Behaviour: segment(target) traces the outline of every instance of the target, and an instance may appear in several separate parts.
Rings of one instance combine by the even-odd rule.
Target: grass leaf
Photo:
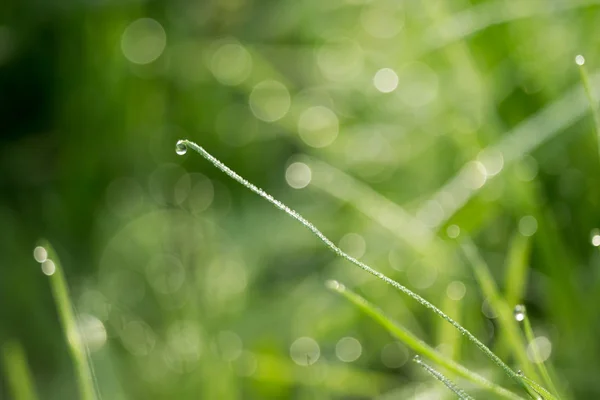
[[[348,289],[343,285],[335,281],[329,281],[326,286],[331,290],[342,295],[348,300],[355,305],[408,347],[416,353],[425,357],[452,372],[489,391],[508,399],[521,399],[523,398],[489,381],[483,377],[450,359],[439,352],[418,338],[403,326],[390,318],[386,315],[378,308],[359,295]]]
[[[37,399],[30,370],[27,362],[26,355],[23,348],[19,342],[10,340],[3,344],[2,349],[2,358],[4,370],[7,378],[8,386],[14,400],[35,400]]]
[[[82,400],[95,400],[96,396],[94,386],[94,382],[92,370],[88,361],[88,355],[86,347],[77,326],[74,310],[70,297],[67,283],[58,256],[49,242],[42,240],[38,246],[46,250],[47,258],[42,264],[42,268],[45,274],[49,276],[49,281],[52,292],[57,308],[60,320],[66,339],[67,344],[74,366],[79,392],[79,398]]]
[[[431,303],[401,284],[395,281],[364,263],[352,257],[340,249],[315,226],[297,212],[246,180],[217,159],[200,146],[188,140],[178,140],[176,147],[178,154],[183,154],[179,151],[183,145],[197,152],[216,167],[231,178],[266,200],[302,224],[316,236],[330,249],[337,255],[387,283],[415,300],[441,318],[442,318],[452,325],[462,334],[478,347],[479,350],[483,353],[494,363],[498,366],[512,379],[521,386],[523,385],[516,372],[514,371],[477,338],[470,332]]]
[[[422,361],[419,356],[415,356],[414,361],[428,373],[436,379],[443,383],[446,387],[457,395],[459,399],[472,400],[473,398],[460,388],[453,382],[448,378],[441,373]]]

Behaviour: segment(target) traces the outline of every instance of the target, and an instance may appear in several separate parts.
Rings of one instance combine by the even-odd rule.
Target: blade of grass
[[[505,284],[505,296],[506,302],[509,306],[513,306],[521,302],[524,292],[526,284],[526,279],[530,249],[530,241],[528,237],[522,235],[517,231],[513,237],[509,246],[509,251],[506,262],[505,271],[506,269]]]
[[[487,298],[492,309],[498,317],[501,327],[505,333],[513,353],[522,369],[530,376],[537,376],[536,372],[529,360],[525,351],[526,345],[520,333],[513,315],[513,310],[504,300],[501,296],[489,269],[489,268],[469,238],[463,237],[461,245],[464,254],[472,267],[474,274],[483,295]]]
[[[419,356],[415,356],[413,361],[425,370],[425,371],[445,385],[446,387],[457,395],[459,399],[469,400],[473,400],[473,398],[460,388],[453,382],[448,378],[441,373],[422,361]]]
[[[578,55],[575,59],[576,63],[579,67],[580,74],[583,85],[587,98],[589,102],[590,110],[592,114],[594,120],[597,139],[598,146],[600,155],[600,114],[598,110],[597,102],[594,95],[593,90],[585,64],[585,59],[582,55]]]
[[[37,399],[30,370],[27,361],[25,352],[19,342],[10,340],[2,345],[2,359],[7,380],[10,391],[14,400],[35,400]]]
[[[94,384],[93,374],[87,358],[87,350],[81,336],[77,326],[74,310],[71,302],[67,284],[60,262],[55,251],[48,241],[42,240],[38,246],[46,250],[47,257],[42,266],[44,273],[49,276],[50,287],[56,304],[61,324],[67,341],[67,345],[73,362],[76,376],[79,393],[79,398],[83,400],[96,400]]]
[[[425,37],[425,43],[420,57],[454,42],[465,38],[492,26],[539,15],[545,15],[563,12],[570,9],[581,8],[597,4],[599,0],[568,0],[555,3],[543,3],[543,7],[536,3],[518,3],[518,7],[507,7],[507,3],[500,1],[482,3],[468,8],[464,11],[458,12],[449,17],[442,23],[435,25]]]
[[[545,385],[549,388],[551,392],[556,394],[559,399],[558,392],[543,361],[538,348],[535,344],[535,336],[532,329],[526,310],[525,306],[521,305],[518,305],[520,314],[521,312],[523,316],[522,322],[525,335],[527,341],[530,345],[532,350],[536,366],[542,378]]]
[[[444,343],[444,348],[443,353],[453,360],[460,360],[460,352],[462,343],[461,336],[453,327],[444,323],[439,325],[438,329],[437,342],[435,343]],[[442,309],[455,320],[460,321],[462,314],[462,304],[460,301],[449,296],[443,296]]]
[[[378,308],[359,295],[348,289],[343,285],[335,281],[327,281],[327,287],[331,290],[340,294],[356,306],[373,319],[391,334],[402,342],[416,353],[425,357],[452,372],[487,390],[505,398],[512,399],[521,399],[523,398],[511,392],[504,388],[493,383],[442,354],[418,338],[403,326],[391,319]]]
[[[504,298],[507,305],[512,308],[522,300],[526,284],[529,255],[531,246],[529,237],[521,235],[518,231],[513,236],[509,245],[509,249],[504,268],[506,272],[504,280],[504,285],[505,289]],[[498,347],[494,349],[497,354],[502,355],[508,354],[511,350],[511,344],[508,339],[507,332],[499,331]]]
[[[582,87],[575,86],[560,98],[523,122],[510,131],[503,133],[500,140],[496,143],[485,148],[482,152],[492,153],[501,155],[504,161],[504,167],[496,176],[501,175],[508,165],[519,160],[524,156],[577,121],[584,115],[587,108],[587,103]],[[476,189],[466,186],[465,179],[472,176],[476,160],[471,160],[460,171],[430,197],[424,204],[433,201],[441,205],[444,216],[433,229],[437,229],[442,226],[476,194],[483,188],[485,184]],[[600,73],[596,73],[590,77],[590,85],[594,87],[600,83]],[[443,200],[451,196],[456,201],[448,203]]]
[[[431,251],[431,246],[440,247],[444,246],[444,242],[435,236],[435,232],[400,206],[377,192],[367,185],[346,173],[324,162],[307,157],[314,176],[311,180],[311,184],[317,187],[333,197],[351,204],[355,208],[389,231],[395,236],[407,244],[419,254],[424,254]]]
[[[246,180],[236,173],[213,156],[200,146],[188,140],[178,140],[176,148],[178,154],[184,154],[181,151],[182,147],[190,148],[197,152],[210,162],[217,168],[234,180],[241,184],[251,191],[260,196],[302,224],[316,236],[330,249],[337,255],[378,278],[417,301],[417,302],[442,318],[452,325],[472,342],[483,353],[494,363],[499,367],[512,379],[518,384],[526,388],[522,381],[514,371],[469,331],[452,319],[431,303],[409,289],[378,271],[352,257],[340,249],[317,228],[297,212],[293,210],[261,189]]]
[[[557,400],[557,398],[540,385],[536,382],[522,374],[521,373],[521,377],[525,383],[535,390],[544,400]]]

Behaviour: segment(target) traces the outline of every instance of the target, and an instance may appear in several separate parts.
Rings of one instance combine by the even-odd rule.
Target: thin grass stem
[[[6,375],[8,386],[14,400],[37,400],[37,396],[35,390],[31,373],[27,361],[25,351],[19,342],[10,340],[2,345],[2,358],[4,369]]]
[[[594,121],[597,139],[597,143],[600,155],[600,113],[598,109],[597,103],[590,80],[585,63],[585,58],[581,55],[576,55],[575,61],[579,68],[581,78],[586,95],[589,102],[590,108]]]
[[[498,317],[501,326],[506,335],[507,340],[521,368],[528,376],[537,377],[535,370],[529,360],[525,351],[525,343],[513,315],[513,309],[505,302],[500,293],[493,278],[488,266],[479,253],[476,247],[469,238],[465,236],[461,242],[461,246],[462,250],[473,270],[476,279],[483,294],[487,299],[491,308]]]
[[[522,374],[521,375],[521,379],[534,390],[545,400],[560,400],[543,387],[533,380],[529,378]]]
[[[450,390],[456,394],[459,399],[469,400],[473,400],[473,398],[467,394],[464,390],[460,388],[453,382],[448,378],[441,373],[422,361],[419,356],[415,356],[413,360],[416,364],[423,368],[426,372],[436,379],[442,383]]]
[[[361,262],[344,252],[329,239],[315,226],[298,213],[239,175],[217,159],[200,146],[195,143],[188,140],[179,140],[177,144],[176,150],[180,150],[183,146],[191,148],[202,156],[220,170],[231,178],[266,200],[302,224],[308,229],[338,256],[343,258],[367,272],[382,280],[396,289],[404,293],[445,320],[456,328],[459,332],[465,336],[473,343],[494,363],[498,366],[512,379],[521,386],[525,388],[522,381],[514,371],[477,338],[460,324],[455,321],[434,305],[409,289],[366,264]]]
[[[48,241],[43,240],[39,246],[46,251],[47,256],[46,260],[42,263],[42,269],[45,274],[49,276],[50,287],[56,304],[60,321],[67,340],[67,344],[73,363],[78,385],[79,397],[82,400],[95,400],[96,398],[92,369],[88,363],[88,356],[86,347],[77,326],[73,305],[72,305],[66,280],[59,260],[56,253]]]
[[[526,282],[530,249],[530,242],[529,237],[524,236],[517,232],[511,241],[505,267],[506,272],[505,281],[505,295],[506,303],[512,307],[521,302],[526,285]]]
[[[479,386],[502,397],[509,399],[521,399],[523,398],[489,381],[485,378],[465,367],[439,352],[424,342],[403,326],[389,317],[381,310],[359,295],[348,289],[343,285],[336,281],[327,281],[327,287],[331,290],[340,294],[377,322],[385,329],[416,353],[427,358],[435,363]]]
[[[520,305],[523,316],[523,329],[525,333],[525,337],[530,344],[536,366],[540,374],[545,385],[549,388],[551,392],[556,394],[556,397],[560,399],[558,395],[558,391],[543,361],[538,348],[535,342],[535,336],[532,329],[530,321],[527,314],[525,306]]]

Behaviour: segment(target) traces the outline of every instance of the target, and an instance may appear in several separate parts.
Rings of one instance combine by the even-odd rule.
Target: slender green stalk
[[[372,318],[391,334],[402,342],[414,352],[427,358],[450,371],[491,392],[508,399],[521,399],[523,398],[489,381],[485,378],[470,370],[439,352],[421,340],[403,326],[389,317],[382,311],[359,295],[348,289],[343,285],[335,281],[327,281],[327,287],[331,290],[342,295],[366,314]]]
[[[2,347],[2,360],[10,392],[14,400],[35,400],[37,399],[30,370],[28,366],[25,352],[19,342],[15,341],[7,341]]]
[[[538,347],[534,344],[535,336],[532,329],[525,307],[521,305],[520,307],[523,317],[523,321],[522,321],[525,334],[527,340],[530,344],[534,358],[536,367],[537,367],[545,385],[550,389],[550,391],[556,394],[559,399],[558,392],[542,359]]]
[[[590,110],[593,116],[597,138],[599,153],[600,155],[600,114],[598,110],[597,103],[594,95],[593,90],[585,64],[585,59],[582,55],[578,55],[575,59],[576,63],[579,67],[580,74],[584,89],[588,100],[590,105]]]
[[[525,351],[526,346],[517,324],[513,316],[513,310],[504,300],[499,292],[488,266],[481,256],[478,252],[474,244],[465,236],[461,243],[461,247],[473,270],[477,281],[484,295],[488,300],[490,306],[498,317],[501,325],[512,350],[520,365],[526,374],[533,377],[537,377],[535,370],[529,360]]]
[[[417,364],[421,367],[428,373],[436,379],[443,383],[446,387],[457,395],[459,399],[469,400],[473,400],[473,398],[460,388],[453,382],[448,378],[441,373],[422,361],[419,356],[415,356],[413,360]]]
[[[79,392],[79,398],[83,400],[96,400],[94,385],[93,374],[87,359],[87,350],[77,327],[74,310],[71,302],[67,284],[60,262],[55,252],[50,243],[44,240],[40,242],[40,247],[46,250],[47,257],[42,266],[44,273],[49,276],[50,285],[57,308],[62,327],[67,340],[67,344],[74,366]]]
[[[505,267],[506,272],[505,281],[505,298],[506,302],[509,306],[513,306],[521,302],[526,285],[526,278],[528,267],[528,262],[530,250],[530,242],[529,237],[524,236],[517,232],[513,237],[511,241]]]
[[[547,390],[536,382],[522,374],[521,375],[521,379],[541,396],[545,400],[559,400]]]
[[[177,142],[176,150],[178,154],[182,154],[181,151],[182,147],[189,147],[197,152],[228,176],[263,198],[302,224],[316,236],[329,248],[337,255],[343,258],[367,272],[371,274],[412,298],[455,327],[458,331],[469,339],[473,343],[491,360],[498,366],[512,379],[521,386],[525,387],[515,372],[470,332],[448,316],[438,308],[431,303],[409,289],[378,271],[352,257],[344,252],[338,247],[311,223],[298,213],[287,206],[264,191],[246,180],[236,173],[213,156],[200,146],[188,140],[181,140]]]

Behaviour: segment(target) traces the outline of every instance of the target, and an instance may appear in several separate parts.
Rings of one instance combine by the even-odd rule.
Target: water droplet
[[[582,66],[585,64],[585,60],[584,56],[580,55],[578,55],[575,57],[575,61],[577,65]]]
[[[337,342],[335,350],[337,358],[342,361],[347,363],[355,361],[361,356],[362,350],[362,346],[359,340],[353,337],[344,337]]]
[[[384,346],[381,352],[381,360],[384,365],[389,368],[399,368],[407,362],[408,358],[408,351],[404,345],[398,342],[392,342]]]
[[[326,287],[332,290],[334,290],[340,292],[344,290],[345,289],[344,285],[339,282],[335,280],[329,280],[327,281],[326,282]]]
[[[182,155],[186,154],[187,150],[187,146],[183,140],[179,140],[176,145],[176,152],[178,155]]]
[[[517,373],[517,375],[522,376],[524,376],[524,374],[522,370],[518,370]]]
[[[518,228],[520,233],[524,236],[530,237],[537,231],[538,227],[538,223],[536,218],[530,215],[521,218],[518,224]]]
[[[446,230],[446,233],[449,238],[453,239],[457,238],[460,234],[460,227],[454,224],[449,226],[448,226]]]
[[[50,276],[54,274],[56,270],[56,267],[53,261],[49,259],[46,259],[41,265],[41,267],[42,271],[45,275]]]
[[[421,363],[421,357],[419,355],[415,355],[413,359],[415,361],[413,362],[420,363]]]
[[[514,309],[514,317],[516,321],[520,322],[524,320],[525,319],[526,311],[525,306],[521,305],[517,305]]]
[[[593,231],[592,229],[591,241],[592,245],[596,247],[599,247],[600,245],[600,232],[598,229],[594,229]]]
[[[33,251],[34,258],[37,262],[42,263],[47,260],[48,256],[47,250],[44,247],[39,246],[35,247],[34,252]]]
[[[290,347],[290,355],[293,361],[297,364],[301,366],[308,366],[313,364],[319,360],[320,354],[320,348],[317,342],[313,339],[309,337],[302,337],[294,341]]]

